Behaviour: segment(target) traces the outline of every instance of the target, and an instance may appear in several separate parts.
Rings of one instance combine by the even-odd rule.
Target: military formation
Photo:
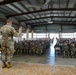
[[[44,54],[47,49],[48,47],[49,49],[50,44],[50,40],[22,40],[24,41],[19,41],[14,43],[14,47],[15,51],[14,55],[40,55]]]
[[[67,58],[71,57],[72,58],[76,58],[76,43],[74,42],[70,42],[69,44],[69,41],[65,40],[62,42],[61,41],[59,45],[60,49],[60,53],[63,57],[67,57]]]

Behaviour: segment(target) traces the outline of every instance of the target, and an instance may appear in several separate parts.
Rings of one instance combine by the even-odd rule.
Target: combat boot
[[[12,63],[10,62],[8,62],[7,68],[11,68],[12,67]]]
[[[3,62],[2,64],[2,68],[6,68],[7,67],[6,62]]]

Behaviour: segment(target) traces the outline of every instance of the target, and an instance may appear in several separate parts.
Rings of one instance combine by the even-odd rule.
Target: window
[[[61,38],[76,38],[76,32],[72,33],[61,33]],[[41,38],[48,38],[48,33],[34,33],[33,36],[34,39]],[[50,33],[50,37],[51,39],[55,37],[58,38],[59,38],[59,33]],[[26,40],[26,33],[23,33],[22,39],[25,38]],[[29,39],[33,38],[32,37],[32,33],[29,33]]]
[[[74,38],[74,33],[62,33],[61,36],[63,38]]]

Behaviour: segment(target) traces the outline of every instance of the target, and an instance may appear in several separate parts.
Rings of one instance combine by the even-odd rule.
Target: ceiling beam
[[[68,24],[72,23],[72,24],[76,23],[76,21],[52,21],[54,22],[50,24],[57,23],[68,23]],[[27,25],[30,24],[38,24],[49,23],[46,21],[42,22],[38,22],[32,23],[27,23]]]
[[[40,10],[32,11],[21,13],[10,15],[6,16],[9,17],[7,18],[17,16],[30,14],[42,12],[51,11],[76,11],[76,8],[50,8],[48,9],[44,9]]]
[[[61,25],[76,25],[76,21],[63,21],[57,22],[59,21],[54,21],[53,23],[41,22],[31,23],[27,23],[27,25],[36,26],[49,25],[54,25],[52,24]]]
[[[2,5],[9,4],[20,1],[23,1],[21,0],[2,0],[4,1],[0,2],[0,7]]]
[[[66,25],[64,26],[69,25],[67,26],[71,25],[70,26],[72,25],[75,26],[76,24],[70,24],[66,23],[68,24],[62,23],[57,23],[49,24],[51,23],[48,23],[44,24],[34,24],[33,26],[33,24],[30,26],[35,27],[40,26],[51,25]]]
[[[48,17],[43,17],[31,19],[23,20],[18,21],[21,22],[33,20],[43,19],[50,18],[76,18],[76,16],[46,16]]]
[[[65,30],[69,30],[74,29],[75,31],[75,28],[69,28],[67,29],[62,29]],[[56,29],[52,28],[54,29],[47,29],[50,30],[58,30],[59,32],[59,30],[55,28]],[[43,30],[47,31],[44,29],[38,29],[38,30],[42,30],[45,31]],[[34,28],[34,30],[37,30],[37,29]]]

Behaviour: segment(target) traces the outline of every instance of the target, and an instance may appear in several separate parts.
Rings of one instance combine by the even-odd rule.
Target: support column
[[[48,39],[50,39],[50,33],[48,33]]]
[[[46,39],[47,37],[47,25],[45,26],[46,30]]]
[[[19,29],[19,35],[20,33],[19,39],[21,42],[22,38],[22,26],[20,26]]]
[[[61,39],[62,34],[63,33],[59,32],[59,39]]]
[[[30,39],[29,38],[29,27],[26,31],[26,40]]]
[[[61,24],[61,28],[59,30],[59,39],[63,38],[62,37],[62,34],[63,28]]]
[[[31,36],[32,41],[33,39],[34,31],[32,29]]]

